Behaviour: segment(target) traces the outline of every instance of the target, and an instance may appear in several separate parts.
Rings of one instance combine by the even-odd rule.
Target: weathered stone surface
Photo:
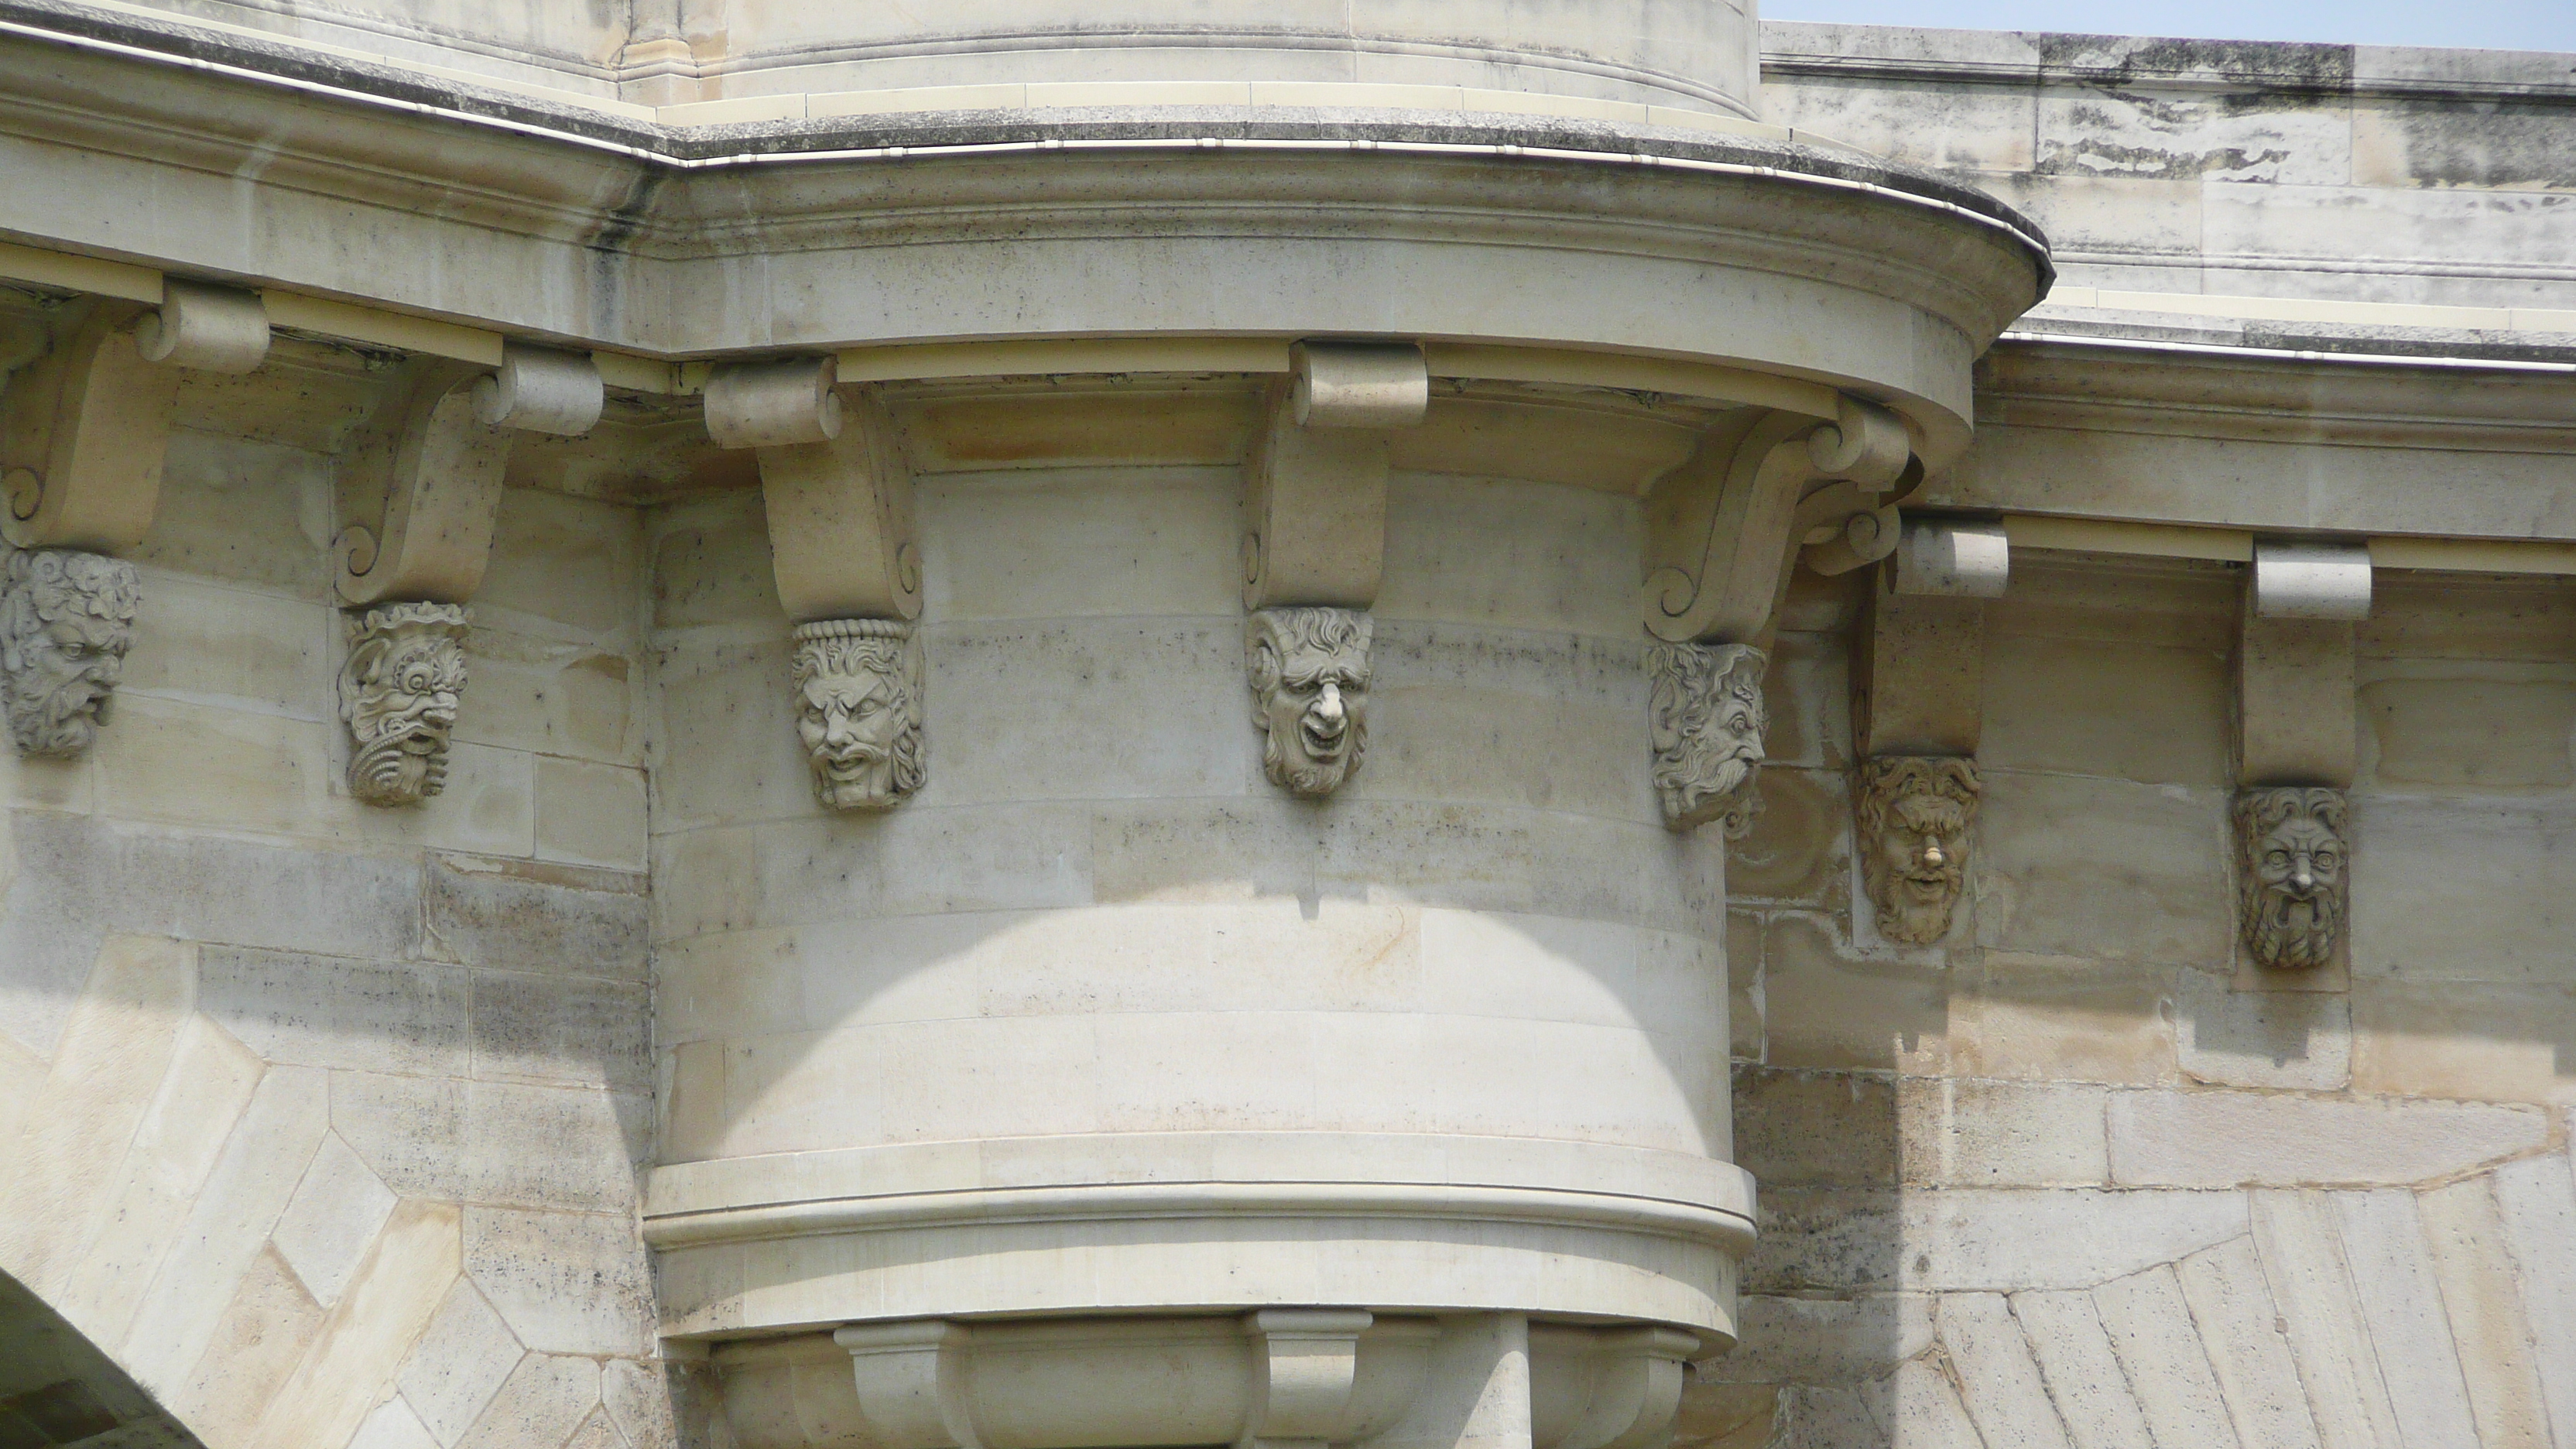
[[[1696,1371],[1703,1380],[1732,1383],[1840,1384],[1881,1378],[1896,1365],[1930,1348],[1934,1340],[1932,1297],[1919,1294],[1871,1294],[1854,1298],[1791,1297],[1748,1294],[1738,1304],[1743,1332],[1738,1347],[1721,1357],[1700,1362]]]
[[[298,1065],[462,1077],[467,1075],[467,981],[460,968],[425,964],[401,964],[231,948],[208,948],[203,952],[198,996],[201,1009],[269,1061]]]
[[[489,1079],[604,1085],[624,1093],[649,1091],[648,992],[644,986],[584,977],[527,974],[513,971],[477,970],[471,973],[473,998],[470,1035],[474,1075]]]
[[[2172,1267],[2155,1267],[2094,1289],[2093,1301],[2120,1367],[2158,1446],[2225,1443],[2234,1435],[2223,1395],[2176,1272]]]
[[[1950,972],[1950,1048],[1955,1071],[1972,1076],[2138,1084],[2168,1082],[2174,1074],[2173,1026],[2167,1004],[2176,970],[2156,964],[1988,951],[1977,966]]]
[[[2343,1255],[2378,1367],[2385,1381],[2400,1443],[2410,1445],[2476,1445],[2478,1440],[2458,1353],[2443,1306],[2414,1194],[2400,1190],[2332,1194]]]
[[[1767,1063],[1777,1068],[1937,1070],[1947,1057],[1950,982],[1945,972],[1920,964],[1857,957],[1840,950],[1830,923],[1808,916],[1783,914],[1772,916],[1763,947],[1763,989]]]
[[[1941,1297],[1937,1316],[1941,1340],[1957,1369],[1961,1397],[1985,1444],[2026,1444],[2038,1449],[2072,1449],[2073,1442],[2043,1381],[2022,1327],[2003,1295],[1988,1293],[1953,1293]]]
[[[2254,1243],[2249,1237],[2236,1239],[2185,1259],[2179,1268],[2185,1296],[2202,1335],[2240,1442],[2265,1449],[2314,1449],[2322,1443],[2297,1373],[2286,1330],[2266,1283]]]
[[[640,875],[481,857],[442,854],[430,856],[424,875],[424,955],[465,965],[632,980],[645,978],[649,925],[645,878]]]
[[[2154,1449],[2155,1440],[2097,1312],[2093,1296],[2078,1292],[2015,1294],[2010,1307],[2026,1335],[2049,1400],[2076,1449]]]
[[[2348,998],[2323,994],[2233,991],[2213,977],[2186,972],[2177,995],[2176,1050],[2180,1070],[2193,1080],[2227,1086],[2333,1091],[2346,1087],[2352,1075],[2353,1009]]]
[[[2145,1193],[2072,1189],[2037,1191],[1951,1189],[1910,1194],[1904,1204],[1901,1246],[1907,1288],[1998,1291],[2088,1287],[2178,1258],[2246,1231],[2246,1204],[2240,1194],[2197,1192]]]
[[[259,1443],[348,1443],[369,1411],[383,1398],[401,1353],[422,1334],[458,1273],[458,1211],[454,1206],[414,1201],[400,1203],[353,1274],[343,1299],[325,1317],[319,1336],[274,1397],[267,1401],[253,1437]]]
[[[1974,914],[1979,945],[2013,952],[2185,963],[2226,961],[2233,928],[2223,854],[2226,796],[2218,791],[1991,769],[1986,772]]]
[[[2113,1179],[2124,1184],[2191,1186],[2411,1183],[2434,1179],[2529,1150],[2545,1140],[2549,1122],[2539,1111],[2472,1104],[2326,1101],[2241,1093],[2116,1093],[2109,1110]]]
[[[189,1379],[169,1399],[170,1406],[202,1440],[215,1444],[246,1442],[268,1404],[321,1333],[325,1313],[273,1247],[256,1257],[217,1322],[215,1333]]]
[[[653,1315],[650,1275],[631,1219],[584,1214],[469,1208],[464,1217],[465,1267],[477,1286],[523,1345],[542,1353],[640,1356],[651,1351]]]
[[[2515,1266],[2524,1307],[2544,1364],[2556,1361],[2576,1340],[2576,1178],[2564,1155],[2528,1159],[2501,1167],[2492,1178],[2506,1245]],[[2552,1369],[2542,1373],[2543,1392],[2551,1422],[2564,1438],[2567,1425],[2576,1425],[2576,1384],[2567,1373]]]
[[[450,1291],[400,1371],[401,1399],[442,1449],[451,1449],[473,1425],[523,1357],[524,1349],[470,1280],[460,1280]]]
[[[2253,1237],[2322,1441],[2329,1446],[2397,1445],[2395,1417],[2362,1311],[2345,1264],[2326,1193],[2269,1191],[2251,1194]]]
[[[2109,1170],[2104,1122],[2105,1089],[2077,1085],[2029,1084],[1948,1079],[1904,1079],[1898,1088],[1900,1147],[1907,1181],[1962,1186],[2083,1186],[2107,1183]]]
[[[2550,1424],[2535,1336],[2522,1302],[2514,1262],[2494,1250],[2506,1237],[2490,1178],[2469,1178],[2420,1195],[2419,1204],[2443,1308],[2456,1346],[2480,1444],[2550,1444]]]
[[[589,1359],[531,1353],[510,1373],[475,1424],[459,1442],[458,1449],[561,1449],[600,1403],[600,1365]]]
[[[1896,1128],[1899,1084],[1856,1074],[1767,1071],[1738,1065],[1732,1078],[1735,1160],[1767,1187],[1810,1184],[1893,1185],[1897,1177],[1899,1150]]]
[[[326,1137],[272,1233],[272,1243],[318,1303],[327,1309],[338,1301],[367,1248],[396,1205],[396,1197],[343,1140],[334,1134]]]

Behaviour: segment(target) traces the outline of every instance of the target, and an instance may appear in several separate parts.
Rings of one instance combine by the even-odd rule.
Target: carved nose
[[[2296,867],[2291,877],[2291,882],[2295,889],[2303,892],[2312,888],[2314,884],[2314,877],[2308,864],[2302,860]]]
[[[847,745],[856,739],[856,735],[850,726],[850,719],[845,715],[834,713],[826,717],[825,741],[836,748]]]
[[[1923,861],[1927,866],[1937,868],[1945,862],[1945,856],[1937,841],[1927,841],[1923,853]]]
[[[1338,725],[1344,718],[1345,710],[1338,684],[1329,681],[1324,684],[1314,708],[1320,720],[1326,724]]]

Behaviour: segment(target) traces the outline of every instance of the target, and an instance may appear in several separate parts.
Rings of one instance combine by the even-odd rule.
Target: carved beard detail
[[[1360,765],[1366,750],[1366,717],[1373,621],[1365,612],[1326,608],[1279,608],[1256,611],[1247,620],[1247,670],[1254,701],[1253,717],[1264,731],[1264,775],[1273,783],[1302,798],[1320,798],[1333,792]]]
[[[2330,964],[2338,947],[2346,906],[2348,808],[2340,790],[2287,787],[2240,792],[2234,810],[2238,835],[2241,926],[2246,944],[2257,963],[2276,969],[2309,969]]]
[[[463,645],[468,620],[462,606],[403,602],[369,609],[357,623],[341,678],[342,710],[354,747],[347,780],[352,794],[367,804],[391,807],[415,805],[442,792],[448,769],[448,747],[467,673]]]
[[[920,789],[926,778],[920,651],[908,625],[886,620],[832,620],[797,627],[791,677],[799,703],[798,735],[808,754],[817,802],[829,810],[884,810]]]
[[[1857,843],[1881,935],[1892,941],[1920,945],[1934,944],[1947,935],[1963,883],[1968,844],[1981,792],[1974,762],[1956,758],[1880,757],[1863,762],[1856,794]]]
[[[1760,685],[1768,657],[1751,646],[1667,644],[1649,649],[1646,663],[1650,679],[1650,731],[1653,748],[1653,777],[1667,825],[1681,831],[1716,820],[1727,839],[1738,839],[1747,834],[1762,805],[1753,783],[1764,755],[1767,712]]]
[[[139,602],[139,581],[130,563],[74,550],[12,550],[6,566],[5,592],[0,592],[0,672],[6,672],[6,704],[12,735],[22,754],[65,758],[86,752],[104,721],[133,636],[132,625]]]

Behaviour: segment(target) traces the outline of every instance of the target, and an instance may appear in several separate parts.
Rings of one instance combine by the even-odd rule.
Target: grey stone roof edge
[[[402,67],[325,54],[294,43],[213,31],[173,18],[104,11],[72,0],[0,0],[0,25],[29,38],[86,41],[229,70],[250,78],[298,83],[353,98],[415,106],[629,151],[640,160],[686,163],[881,149],[1026,145],[1052,141],[1359,141],[1589,153],[1616,159],[1644,156],[1776,170],[1789,180],[1807,177],[1873,186],[1980,217],[2030,244],[2044,284],[2055,276],[2044,231],[2031,219],[1986,192],[1923,168],[1831,149],[1658,126],[1625,126],[1582,119],[1499,114],[1452,121],[1399,111],[1300,111],[1254,118],[1229,108],[1168,107],[1028,112],[958,111],[679,127],[634,121],[493,86],[428,78]]]
[[[1761,26],[1765,73],[1939,78],[1982,84],[2071,83],[2224,87],[2298,94],[2415,96],[2471,102],[2500,99],[2576,106],[2576,53],[2199,39],[2027,31],[1987,31],[1765,20]]]

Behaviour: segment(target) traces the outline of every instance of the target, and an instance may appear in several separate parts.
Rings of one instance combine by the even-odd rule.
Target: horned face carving
[[[1856,800],[1857,846],[1881,935],[1892,941],[1922,945],[1934,944],[1947,934],[1961,892],[1968,849],[1980,797],[1980,782],[1974,762],[1963,758],[1879,757],[1862,762]]]
[[[1254,611],[1247,620],[1247,662],[1254,717],[1265,733],[1263,764],[1268,780],[1300,797],[1319,798],[1331,793],[1361,764],[1366,748],[1366,717],[1373,621],[1366,612],[1333,608],[1293,607]]]
[[[919,647],[909,625],[887,620],[827,620],[796,627],[792,672],[799,708],[798,731],[809,757],[817,801],[828,810],[888,810],[919,789],[926,778],[926,750],[923,720],[923,669]]]
[[[447,773],[450,740],[466,678],[465,641],[468,618],[463,606],[432,603],[396,603],[369,609],[358,620],[340,679],[341,709],[354,745],[348,778],[351,794],[369,805],[413,806],[442,791]]]
[[[2329,964],[2336,950],[2346,911],[2348,806],[2341,791],[2327,788],[2280,787],[2244,790],[2233,807],[2239,847],[2239,905],[2243,937],[2255,960],[2265,967],[2300,970]]]
[[[1748,645],[1665,644],[1652,647],[1647,655],[1654,782],[1668,827],[1684,831],[1717,820],[1729,840],[1748,833],[1761,805],[1754,781],[1764,757],[1763,738],[1768,722],[1761,686],[1768,656]]]
[[[103,555],[64,549],[11,550],[0,590],[0,673],[5,673],[9,722],[18,750],[30,756],[69,757],[86,751],[104,722],[130,645],[141,590],[132,564]]]

